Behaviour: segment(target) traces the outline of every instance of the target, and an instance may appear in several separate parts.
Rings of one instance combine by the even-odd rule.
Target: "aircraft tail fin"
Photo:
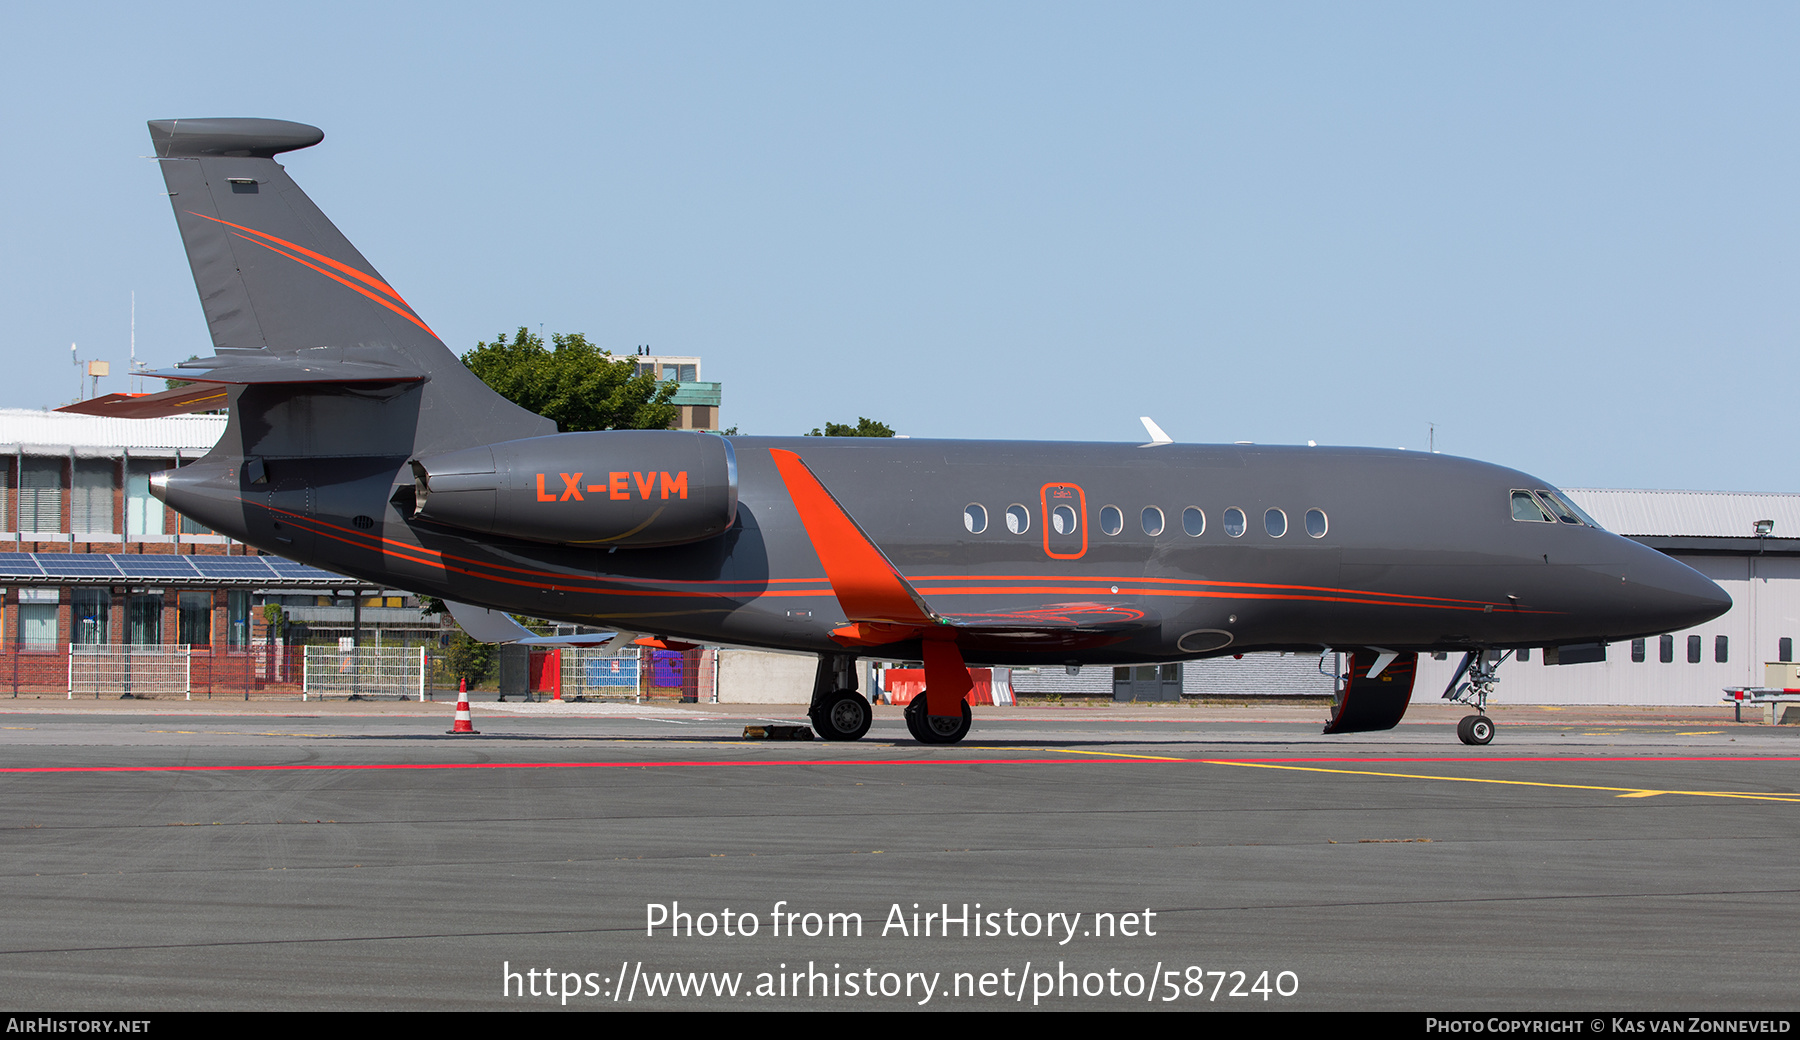
[[[437,450],[556,432],[553,424],[508,402],[482,384],[293,181],[274,156],[318,144],[324,133],[315,127],[280,120],[234,119],[151,120],[149,127],[217,355],[184,363],[170,377],[248,387],[231,393],[234,426],[242,426],[244,453],[256,450],[257,431],[301,395],[380,400],[388,421],[357,423],[344,408],[326,409],[330,418],[350,419],[358,434],[359,454]],[[288,438],[277,446],[292,454],[330,454],[327,445]],[[395,412],[407,413],[408,422],[390,421]],[[264,424],[240,411],[269,417]],[[405,187],[384,182],[383,191]]]

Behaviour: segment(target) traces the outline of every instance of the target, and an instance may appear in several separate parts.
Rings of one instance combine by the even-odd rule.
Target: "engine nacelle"
[[[735,457],[728,439],[716,434],[685,431],[593,431],[520,439],[413,460],[413,517],[455,527],[500,536],[574,546],[657,547],[695,542],[722,534],[734,523],[739,493]]]

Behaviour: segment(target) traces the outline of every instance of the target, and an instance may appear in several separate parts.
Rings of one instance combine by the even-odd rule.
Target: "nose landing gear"
[[[1489,744],[1495,735],[1495,724],[1485,714],[1485,705],[1497,682],[1497,669],[1514,651],[1481,651],[1469,651],[1442,695],[1443,699],[1473,707],[1477,713],[1463,718],[1458,723],[1457,734],[1462,743],[1476,746]]]
[[[1460,720],[1457,726],[1458,737],[1465,745],[1485,745],[1491,742],[1495,729],[1492,719],[1480,714],[1467,716]]]

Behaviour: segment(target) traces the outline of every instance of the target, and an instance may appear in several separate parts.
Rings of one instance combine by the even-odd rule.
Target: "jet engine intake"
[[[719,536],[735,522],[738,497],[737,467],[729,440],[719,435],[691,431],[593,431],[526,438],[411,460],[414,477],[411,517],[471,531],[561,545],[604,547],[652,547],[685,544]]]

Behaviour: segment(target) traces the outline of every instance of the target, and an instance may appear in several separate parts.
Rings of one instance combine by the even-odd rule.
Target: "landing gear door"
[[[1042,525],[1045,553],[1053,559],[1072,560],[1083,556],[1087,548],[1087,520],[1085,508],[1085,495],[1081,487],[1068,483],[1052,483],[1044,485],[1041,491]]]

